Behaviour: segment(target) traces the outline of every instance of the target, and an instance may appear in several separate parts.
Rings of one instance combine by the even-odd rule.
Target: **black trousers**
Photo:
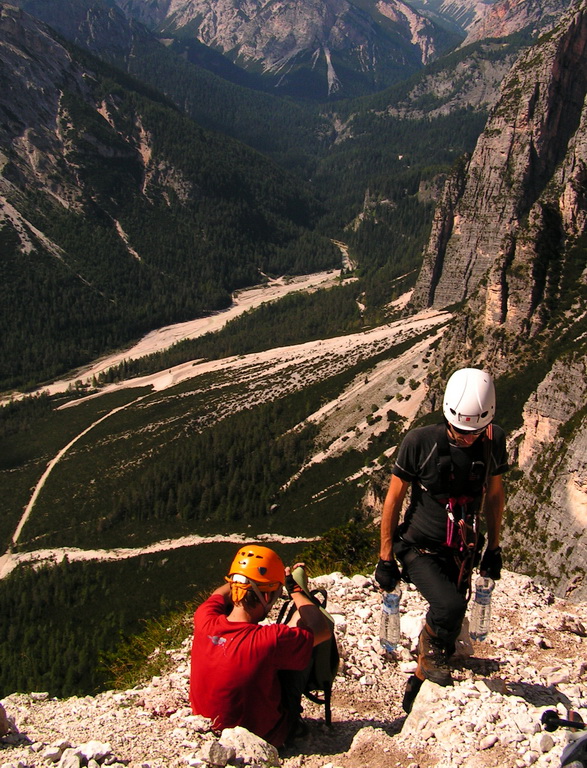
[[[301,671],[293,670],[279,670],[278,676],[281,686],[282,694],[281,698],[283,707],[289,714],[293,722],[297,722],[302,712],[301,700],[309,679],[312,665],[311,661],[307,668]]]
[[[426,620],[429,627],[442,643],[449,647],[455,642],[460,632],[467,607],[467,587],[459,589],[457,585],[459,577],[459,567],[451,554],[424,553],[420,554],[417,550],[401,540],[394,543],[394,554],[402,564],[404,569],[404,578],[414,584],[420,593],[429,604]]]

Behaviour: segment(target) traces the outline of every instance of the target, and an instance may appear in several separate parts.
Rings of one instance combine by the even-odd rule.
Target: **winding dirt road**
[[[337,338],[325,339],[222,360],[192,361],[152,375],[111,385],[88,397],[93,398],[119,388],[151,386],[153,390],[162,390],[211,370],[248,367],[257,371],[257,375],[265,376],[297,362],[301,367],[313,360],[351,355],[355,349],[395,339],[397,343],[412,333],[417,333],[444,325],[448,316],[445,312],[428,310],[417,315],[383,326]],[[16,553],[11,550],[19,541],[21,533],[50,474],[73,446],[96,426],[112,416],[144,399],[148,394],[143,395],[106,413],[78,434],[51,459],[36,485],[13,535],[11,547],[0,558],[0,578],[6,577],[19,563],[59,562],[66,556],[72,560],[109,560],[133,557],[146,553],[197,545],[218,541],[244,541],[243,536],[236,534],[226,537],[213,536],[209,537],[192,536],[158,542],[147,547],[88,551],[75,548],[62,548]],[[242,292],[239,296],[247,295],[235,308],[212,317],[165,328],[150,334],[131,350],[111,357],[88,368],[84,375],[85,380],[130,356],[140,356],[159,349],[164,349],[179,339],[197,335],[221,328],[228,320],[247,309],[295,290],[312,290],[334,283],[338,278],[338,272],[328,272],[297,279],[280,284],[276,281],[268,288],[264,287]],[[372,376],[371,386],[379,386],[377,379],[382,377],[385,383],[396,379],[396,375],[387,370],[387,366],[397,367],[402,362],[398,359],[384,364],[380,371]],[[395,401],[386,405],[406,417],[407,399],[401,402]],[[65,391],[72,379],[55,383],[48,389],[52,392]],[[306,541],[309,539],[291,539],[277,535],[268,536],[266,540],[285,543],[292,541]],[[335,404],[329,404],[329,410],[340,410],[348,393]],[[421,393],[414,395],[408,407],[411,412],[415,409]],[[79,398],[60,407],[74,407],[88,398]],[[418,353],[420,344],[416,344],[407,354]],[[327,453],[315,457],[319,462]]]
[[[161,328],[148,334],[130,349],[105,358],[76,373],[75,377],[57,381],[40,391],[52,394],[63,392],[76,381],[88,382],[97,374],[127,359],[132,359],[165,349],[178,341],[221,329],[228,322],[244,312],[266,302],[275,301],[292,292],[315,290],[333,285],[338,281],[340,272],[333,270],[304,276],[271,280],[264,284],[235,293],[233,305],[224,311],[191,321]],[[158,543],[146,548],[85,551],[75,548],[68,549],[40,550],[35,552],[15,553],[11,550],[18,542],[22,531],[48,478],[55,467],[75,444],[99,424],[124,409],[139,402],[148,395],[143,395],[126,404],[115,408],[95,421],[75,437],[52,458],[37,483],[13,534],[10,547],[0,558],[0,579],[9,574],[21,562],[59,562],[66,556],[70,559],[98,559],[105,560],[132,557],[145,553],[201,544],[213,541],[243,541],[238,535],[226,538],[192,536]],[[185,367],[193,367],[191,362],[181,366],[177,366],[178,370],[157,374],[150,382],[154,389],[163,389],[173,385]],[[89,397],[98,397],[113,388],[109,387]],[[135,381],[123,382],[123,386],[137,386]],[[67,404],[63,408],[78,405],[81,399]],[[283,541],[288,538],[278,537],[274,540]]]

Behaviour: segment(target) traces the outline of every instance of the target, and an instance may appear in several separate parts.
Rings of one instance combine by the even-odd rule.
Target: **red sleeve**
[[[207,600],[198,607],[194,615],[194,629],[204,631],[204,628],[210,620],[214,620],[220,615],[226,615],[226,608],[224,598],[220,595],[211,595]]]
[[[274,624],[269,627],[275,634],[274,658],[276,668],[281,669],[302,670],[306,668],[311,660],[314,641],[313,633],[307,629],[299,627],[293,628],[283,624]]]

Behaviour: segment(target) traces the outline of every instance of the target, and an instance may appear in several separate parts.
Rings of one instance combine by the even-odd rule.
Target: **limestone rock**
[[[80,755],[88,761],[93,759],[98,762],[102,762],[108,756],[112,755],[112,749],[110,744],[101,742],[94,740],[92,740],[84,744],[80,745],[79,750]]]
[[[540,28],[543,33],[552,27],[560,15],[561,8],[568,8],[569,2],[554,0],[549,0],[545,2],[528,1],[524,2],[512,2],[508,0],[501,0],[488,7],[485,13],[478,14],[467,30],[467,36],[460,47],[464,47],[487,38],[498,38],[507,36],[523,30]]]
[[[232,746],[225,746],[216,740],[212,740],[204,743],[204,744],[200,751],[201,758],[208,764],[212,766],[225,766],[236,757],[236,749]]]
[[[254,734],[241,727],[230,728],[223,730],[219,741],[222,746],[234,749],[235,753],[246,764],[258,765],[270,767],[281,765],[277,750],[273,746]]]
[[[528,577],[505,570],[492,595],[492,627],[486,642],[473,645],[473,657],[450,660],[455,685],[444,688],[425,681],[409,716],[404,719],[401,703],[402,691],[416,661],[407,646],[394,655],[384,655],[378,646],[378,611],[381,595],[374,587],[372,574],[350,579],[339,574],[328,576],[328,592],[337,594],[338,609],[348,622],[344,634],[335,629],[344,660],[334,684],[332,728],[323,724],[323,708],[304,700],[304,715],[310,731],[280,757],[274,747],[241,728],[224,730],[220,738],[211,730],[211,721],[191,715],[185,669],[190,649],[189,639],[171,653],[173,669],[134,689],[63,700],[20,694],[9,695],[2,702],[15,730],[0,743],[10,749],[10,765],[37,768],[60,764],[61,768],[124,768],[204,768],[215,765],[270,766],[281,764],[285,768],[317,768],[375,764],[375,759],[415,767],[418,750],[425,749],[428,768],[455,766],[486,768],[498,764],[518,767],[557,765],[567,741],[567,733],[541,731],[541,715],[545,709],[556,709],[563,719],[571,708],[587,720],[586,638],[559,627],[587,623],[587,605],[557,597]],[[157,714],[145,705],[151,691],[174,690],[183,701],[172,714]],[[406,587],[402,595],[402,613],[417,624],[426,614],[426,604],[417,591]],[[363,620],[355,611],[357,604],[371,607],[370,615]],[[546,636],[553,647],[537,647],[533,637]]]
[[[529,216],[529,227],[541,232],[552,224],[543,217],[551,215],[539,201],[549,180],[556,175],[562,184],[563,194],[554,202],[570,236],[581,230],[585,205],[577,175],[583,174],[585,146],[585,99],[587,80],[583,65],[587,48],[587,12],[581,5],[558,32],[523,55],[504,82],[501,99],[495,107],[466,169],[466,182],[463,187],[461,173],[458,184],[454,176],[447,184],[445,202],[440,204],[421,272],[414,294],[417,303],[428,297],[428,304],[442,308],[470,296],[493,267],[487,291],[486,322],[503,323],[505,312],[509,314],[511,323],[519,326],[535,312],[536,297],[529,298],[528,281],[532,280],[531,263],[537,256],[532,251],[532,240],[517,239]],[[525,284],[525,292],[517,289],[516,281]],[[503,290],[509,281],[507,297]]]

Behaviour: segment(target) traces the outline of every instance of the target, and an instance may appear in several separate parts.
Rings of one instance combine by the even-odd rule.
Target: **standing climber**
[[[382,512],[380,558],[376,570],[376,579],[383,590],[391,591],[401,577],[397,561],[403,566],[402,578],[413,583],[429,604],[425,625],[418,640],[416,673],[408,682],[403,706],[408,712],[423,680],[428,679],[440,685],[452,685],[452,677],[447,662],[453,653],[466,611],[473,567],[478,562],[483,545],[483,536],[478,532],[479,513],[484,512],[487,535],[487,546],[480,563],[480,572],[496,580],[500,578],[502,565],[500,533],[504,503],[502,475],[508,468],[504,431],[493,423],[496,400],[492,377],[481,369],[465,368],[456,371],[448,380],[443,399],[444,423],[410,430],[400,445]],[[400,525],[400,513],[407,490],[411,485],[411,496],[404,520]]]
[[[331,630],[319,608],[310,600],[274,551],[264,546],[247,545],[240,548],[230,568],[225,585],[220,587],[195,611],[191,662],[190,697],[193,712],[210,718],[215,729],[242,726],[278,747],[301,731],[301,698],[310,669],[313,647],[329,638]],[[288,624],[260,625],[281,594],[284,585],[297,609]]]

